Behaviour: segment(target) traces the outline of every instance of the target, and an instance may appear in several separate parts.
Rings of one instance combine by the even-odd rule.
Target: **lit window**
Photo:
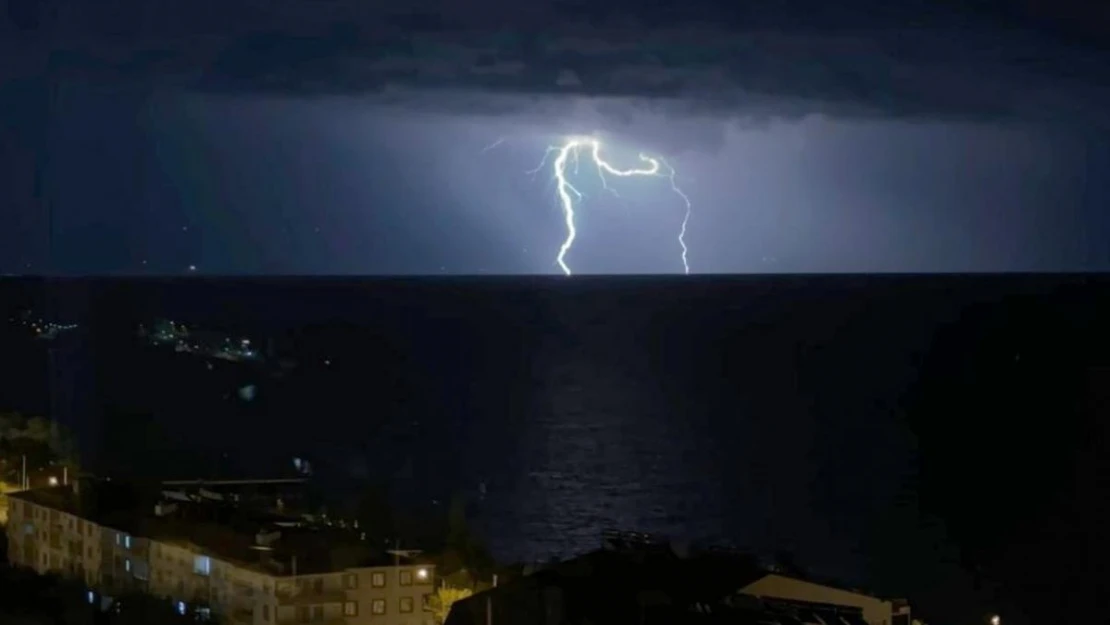
[[[124,535],[124,536],[123,540],[124,544],[123,546],[128,549],[130,549],[132,545],[132,537],[129,535]]]
[[[87,599],[89,604],[94,604],[95,602],[95,592],[91,590],[90,589],[87,593]]]
[[[179,600],[176,604],[176,609],[179,615],[185,616],[187,610],[185,602]]]
[[[384,572],[372,572],[371,578],[372,586],[376,588],[382,588],[386,585]]]
[[[350,589],[357,589],[357,575],[353,574],[345,574],[344,577],[344,584],[345,588]]]
[[[211,559],[207,556],[199,555],[194,557],[194,573],[204,576],[209,576],[211,573]]]
[[[125,559],[124,563],[124,567],[126,572],[131,572],[132,568],[131,564],[132,564],[130,559]]]
[[[349,601],[344,603],[344,616],[351,617],[356,617],[358,614],[358,606],[357,602],[353,601]]]
[[[384,615],[386,612],[386,603],[385,599],[374,599],[372,603],[372,614],[377,615]]]
[[[414,602],[413,597],[401,597],[399,604],[399,612],[404,613],[409,613],[413,612]]]
[[[412,571],[408,570],[400,570],[399,573],[399,584],[402,586],[407,586],[412,585],[413,576],[412,575]]]

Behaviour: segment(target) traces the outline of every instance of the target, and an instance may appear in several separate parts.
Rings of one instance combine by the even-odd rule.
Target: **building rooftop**
[[[243,568],[248,568],[276,576],[319,574],[351,568],[392,565],[395,558],[371,544],[356,530],[330,526],[326,523],[224,501],[165,499],[159,487],[90,480],[81,482],[78,488],[63,486],[12,493],[11,497],[78,516],[100,525],[164,543],[182,546]],[[425,560],[406,558],[407,564],[425,564]]]
[[[723,602],[742,587],[766,575],[751,558],[730,554],[700,552],[681,555],[662,545],[647,545],[645,549],[602,549],[559,563],[456,603],[448,620],[448,625],[470,625],[485,622],[487,599],[491,601],[493,620],[498,622],[542,620],[546,610],[558,603],[570,622],[586,621],[612,623],[685,622],[701,614],[699,607],[711,605],[724,606]],[[557,602],[552,596],[562,597]]]
[[[29,502],[41,506],[75,515],[98,524],[133,533],[141,521],[135,513],[141,508],[143,500],[139,490],[107,481],[100,481],[92,484],[92,489],[82,485],[77,488],[63,485],[49,488],[34,489],[9,493],[10,498]]]
[[[734,550],[682,548],[641,534],[608,532],[603,536],[605,548],[547,567],[454,604],[446,625],[482,625],[489,618],[497,622],[537,622],[549,617],[554,610],[564,622],[602,622],[612,624],[718,623],[776,625],[799,625],[822,622],[832,625],[865,625],[860,607],[774,599],[770,600],[741,593],[744,587],[774,574],[753,555]]]

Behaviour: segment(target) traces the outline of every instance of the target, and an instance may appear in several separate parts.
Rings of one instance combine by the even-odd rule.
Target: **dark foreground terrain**
[[[988,602],[1017,601],[1029,616],[1065,603],[1091,613],[1106,555],[1106,429],[1110,378],[1110,280],[1100,276],[769,276],[734,278],[437,279],[413,280],[262,279],[22,281],[0,285],[1,301],[13,310],[30,307],[81,328],[53,341],[33,340],[7,328],[9,382],[0,386],[0,404],[25,411],[50,411],[76,430],[89,464],[101,472],[186,475],[264,472],[302,455],[337,491],[384,487],[396,498],[443,506],[453,493],[468,493],[479,525],[502,560],[535,560],[593,549],[602,528],[615,526],[732,543],[764,553],[789,552],[812,570],[910,596],[940,614]],[[286,365],[276,370],[154,349],[136,337],[136,326],[159,317],[264,342]],[[247,384],[257,389],[249,401],[236,391]]]

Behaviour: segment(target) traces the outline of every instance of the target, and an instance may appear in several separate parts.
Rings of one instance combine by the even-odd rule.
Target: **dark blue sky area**
[[[616,7],[588,11],[567,3],[541,2],[497,27],[490,18],[505,2],[486,0],[467,13],[427,0],[400,11],[367,3],[338,3],[310,11],[298,4],[117,3],[121,20],[108,24],[76,3],[53,0],[47,13],[24,4],[4,22],[4,68],[0,199],[12,217],[0,234],[0,272],[87,274],[558,274],[555,258],[567,234],[549,162],[535,177],[524,174],[568,134],[599,133],[615,166],[634,166],[641,151],[668,160],[694,206],[686,238],[691,273],[838,272],[1089,271],[1110,269],[1107,170],[1105,54],[1057,10],[1035,28],[1037,12],[1007,12],[987,2],[977,11],[934,10],[910,21],[908,9],[884,11],[827,12],[740,11],[700,2],[692,13],[650,4],[633,22]],[[565,259],[576,273],[675,273],[683,270],[678,236],[685,208],[664,179],[620,179],[607,192],[589,166],[572,179],[584,195],[576,210],[577,239]]]
[[[27,229],[5,233],[4,271],[20,272],[19,261],[63,273],[173,273],[256,274],[506,274],[558,272],[553,259],[566,233],[552,178],[552,158],[535,176],[525,173],[540,163],[547,145],[559,142],[563,127],[526,111],[514,116],[416,114],[350,101],[267,99],[214,96],[142,96],[75,86],[64,89],[51,124],[44,196],[54,213],[52,235],[47,238],[42,214],[22,217]],[[1097,177],[1107,158],[1095,138],[1041,125],[957,122],[921,122],[811,117],[746,127],[719,118],[695,121],[722,136],[720,145],[666,154],[694,208],[686,237],[692,273],[1098,270],[1108,268],[1104,183]],[[577,273],[665,273],[682,271],[678,238],[684,206],[662,178],[613,180],[608,194],[584,158],[572,180],[585,195],[577,210],[578,238],[567,259]],[[606,152],[616,165],[638,165],[637,132],[652,146],[654,129],[669,122],[666,116],[639,112]]]

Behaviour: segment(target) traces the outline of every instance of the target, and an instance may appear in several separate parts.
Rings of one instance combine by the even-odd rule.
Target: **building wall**
[[[148,590],[149,568],[149,541],[110,527],[98,526],[99,536],[94,536],[95,542],[99,543],[99,579],[95,586],[107,595],[135,591],[144,591]]]
[[[28,505],[18,498],[9,498],[9,521],[6,527],[9,548],[8,553],[9,561],[14,565],[33,567],[38,558],[35,552],[35,541],[26,534],[28,532],[32,533],[36,531],[31,517],[32,513]]]
[[[314,621],[333,622],[342,619],[346,594],[344,589],[342,573],[334,572],[324,574],[289,576],[283,576],[276,581],[276,597],[277,623],[292,623]]]
[[[394,567],[373,567],[347,570],[346,586],[348,602],[353,603],[356,615],[347,617],[349,625],[387,624],[392,625],[430,625],[433,621],[431,612],[426,609],[426,597],[435,591],[435,567],[422,565],[411,565]],[[384,610],[384,614],[374,614],[375,604]],[[410,612],[401,612],[404,607],[412,607]],[[349,612],[352,606],[346,606]],[[422,577],[420,571],[426,572]]]
[[[858,607],[862,609],[863,617],[870,625],[891,625],[894,611],[892,602],[858,593],[775,574],[770,574],[742,589],[744,593],[756,596]]]
[[[426,597],[435,589],[435,570],[433,566],[418,565],[354,568],[330,573],[277,577],[215,558],[188,544],[141,538],[20,499],[12,498],[8,525],[9,559],[13,564],[27,566],[40,573],[53,571],[84,579],[90,587],[109,595],[133,589],[187,603],[187,607],[205,605],[232,625],[289,625],[306,622],[318,625],[432,625],[432,613],[425,609]],[[383,614],[374,614],[375,605],[384,610]],[[400,611],[411,606],[411,612]]]
[[[198,562],[198,556],[204,556],[189,547],[156,540],[150,540],[150,582],[147,590],[152,594],[188,603],[198,603],[207,602],[211,595],[210,583],[214,563],[212,559],[207,560],[207,568],[199,574],[197,570],[203,561]],[[202,574],[207,569],[208,575]]]
[[[425,596],[433,592],[435,575],[433,566],[412,566],[354,568],[334,573],[283,577],[278,580],[276,593],[278,625],[306,622],[342,623],[346,625],[430,625],[432,613],[425,609]]]
[[[91,557],[86,557],[84,530],[85,524],[71,515],[13,498],[11,504],[8,529],[10,560],[14,563],[29,567],[40,573],[55,572],[84,577],[87,569],[93,561],[96,549]]]
[[[150,582],[148,591],[152,594],[185,602],[188,606],[207,605],[213,613],[225,616],[229,622],[245,625],[262,625],[275,622],[275,578],[260,572],[230,563],[204,553],[190,545],[156,540],[150,540]]]

